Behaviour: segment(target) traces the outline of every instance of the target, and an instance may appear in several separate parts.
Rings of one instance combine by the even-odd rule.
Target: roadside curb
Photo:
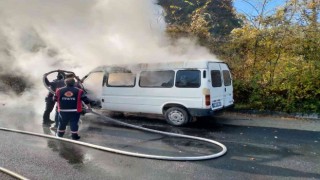
[[[273,111],[268,111],[250,110],[237,110],[234,109],[230,110],[225,111],[227,112],[234,113],[238,113],[252,115],[256,115],[269,116],[279,118],[288,118],[305,119],[316,120],[320,120],[320,114],[314,113],[289,113]]]

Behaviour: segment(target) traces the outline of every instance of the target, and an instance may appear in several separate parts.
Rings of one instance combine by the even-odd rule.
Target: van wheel
[[[167,111],[166,110],[164,115],[165,117],[167,122],[172,125],[177,126],[182,126],[189,122],[190,117],[187,112],[187,111],[181,108],[177,107],[171,107],[173,108],[169,108]]]

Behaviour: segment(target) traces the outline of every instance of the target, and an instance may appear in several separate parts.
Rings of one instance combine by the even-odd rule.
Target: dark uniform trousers
[[[49,94],[45,99],[46,105],[45,110],[43,116],[43,122],[45,123],[50,121],[50,114],[52,111],[55,105],[55,101],[53,100],[53,96],[51,93],[51,97]]]
[[[66,127],[69,121],[70,123],[70,129],[73,137],[78,135],[78,131],[79,127],[78,125],[80,116],[80,113],[76,112],[60,112],[59,114],[59,118],[58,135],[59,137],[63,137]]]
[[[72,139],[76,139],[76,140],[80,138],[80,136],[78,136],[78,128],[79,128],[78,124],[80,116],[80,114],[82,111],[82,101],[83,101],[87,104],[90,102],[84,94],[83,90],[77,88],[73,86],[67,86],[60,89],[57,89],[56,92],[54,99],[57,100],[58,104],[59,118],[59,123],[58,127],[57,136],[62,137],[63,137],[64,134],[66,129],[66,125],[70,122],[70,128],[72,135]]]
[[[50,122],[50,115],[54,108],[56,102],[53,100],[53,96],[54,95],[50,94],[45,98],[46,105],[45,110],[43,116],[43,123],[47,123]],[[59,116],[57,110],[57,109],[56,107],[55,118],[55,127],[59,126],[58,125],[58,120]]]
[[[55,105],[55,101],[53,99],[54,96],[50,91],[45,99],[46,105],[45,110],[43,116],[43,123],[50,123],[50,114],[53,110]],[[65,86],[64,81],[60,79],[61,80],[56,79],[52,82],[49,82],[47,78],[45,80],[46,85],[50,87],[54,91],[58,88]],[[56,108],[55,119],[55,125],[57,128],[58,122],[58,115],[57,110]]]

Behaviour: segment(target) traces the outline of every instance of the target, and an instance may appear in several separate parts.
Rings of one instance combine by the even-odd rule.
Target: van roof
[[[189,68],[200,68],[204,69],[208,67],[208,63],[210,62],[215,63],[223,63],[223,61],[217,60],[192,60],[188,61],[183,61],[169,62],[165,62],[155,63],[157,62],[150,63],[122,64],[114,65],[102,66],[98,67],[92,71],[103,71],[101,70],[107,71],[111,69],[117,68],[135,70],[152,70],[159,69],[157,70],[166,69],[170,69]]]

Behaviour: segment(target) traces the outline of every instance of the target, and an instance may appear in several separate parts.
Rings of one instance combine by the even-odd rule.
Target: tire
[[[190,119],[190,117],[186,110],[182,108],[178,107],[172,107],[167,110],[166,110],[164,115],[167,122],[172,125],[177,126],[182,126],[188,123]]]

